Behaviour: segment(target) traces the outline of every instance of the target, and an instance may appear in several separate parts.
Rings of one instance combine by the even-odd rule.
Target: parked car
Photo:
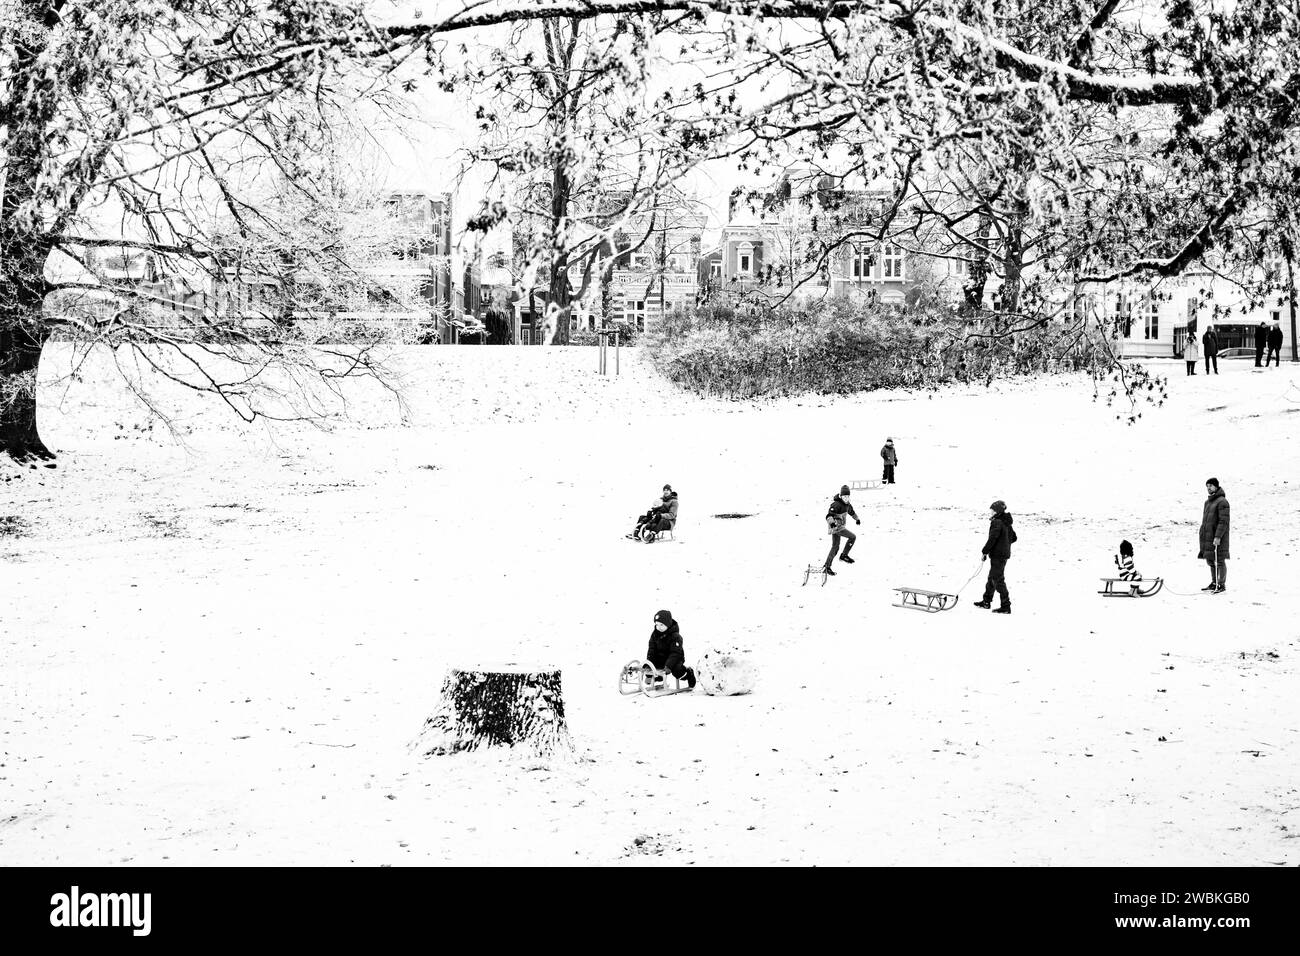
[[[1236,359],[1253,358],[1255,354],[1254,348],[1238,347],[1232,347],[1234,348],[1222,349],[1218,352],[1218,358],[1223,359]]]

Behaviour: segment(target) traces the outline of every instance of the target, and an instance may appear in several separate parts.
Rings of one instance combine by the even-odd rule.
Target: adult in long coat
[[[1210,373],[1212,361],[1214,374],[1218,375],[1217,358],[1219,350],[1219,343],[1217,334],[1211,325],[1206,330],[1202,338],[1203,353],[1205,361],[1206,374]]]
[[[1219,594],[1225,590],[1226,576],[1226,561],[1229,557],[1230,506],[1224,491],[1219,484],[1217,478],[1211,478],[1206,481],[1207,498],[1203,507],[1203,518],[1199,533],[1199,548],[1198,557],[1206,561],[1210,568],[1212,576],[1210,584],[1201,590]]]
[[[1284,335],[1279,322],[1275,322],[1268,334],[1268,355],[1265,361],[1264,367],[1268,367],[1270,360],[1276,366],[1280,367],[1280,354],[1284,339]]]
[[[1257,326],[1254,332],[1255,358],[1255,367],[1261,367],[1263,361],[1269,330],[1267,324],[1262,320]]]

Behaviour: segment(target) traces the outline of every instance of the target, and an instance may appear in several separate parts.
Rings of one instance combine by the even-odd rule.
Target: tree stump
[[[441,755],[490,747],[507,747],[538,756],[548,756],[558,750],[573,747],[566,721],[561,685],[561,671],[506,664],[492,667],[450,669],[444,681],[437,709],[425,722],[412,747],[424,756]]]

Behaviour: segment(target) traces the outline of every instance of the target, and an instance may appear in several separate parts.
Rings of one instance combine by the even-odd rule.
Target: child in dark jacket
[[[685,678],[690,688],[696,685],[696,677],[693,669],[684,666],[684,649],[679,627],[668,610],[659,610],[654,617],[654,629],[651,633],[647,650],[646,660],[655,667],[668,672],[678,679]]]
[[[832,544],[823,568],[823,573],[834,576],[835,572],[831,565],[839,551],[841,539],[847,539],[840,560],[851,564],[856,561],[849,555],[856,541],[856,535],[847,529],[846,514],[852,516],[857,524],[861,526],[861,521],[856,514],[849,499],[851,494],[849,486],[843,485],[839,494],[834,496],[826,514],[827,530],[832,537]]]

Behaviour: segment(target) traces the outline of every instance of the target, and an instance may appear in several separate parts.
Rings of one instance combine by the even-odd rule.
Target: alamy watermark
[[[78,886],[73,885],[69,893],[55,893],[50,900],[51,905],[50,924],[55,927],[131,927],[134,936],[148,936],[151,928],[151,893],[81,893]]]

